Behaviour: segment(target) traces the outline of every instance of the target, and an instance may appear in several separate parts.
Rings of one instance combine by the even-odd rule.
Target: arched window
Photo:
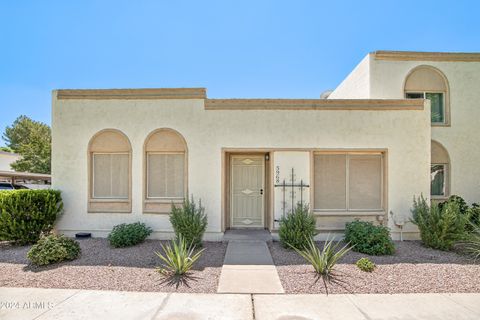
[[[450,170],[450,159],[447,150],[439,143],[433,140],[431,143],[431,198],[443,198],[449,196]]]
[[[430,66],[420,66],[413,69],[408,75],[405,81],[404,91],[406,99],[429,99],[431,102],[431,122],[435,125],[449,125],[449,87],[447,79],[442,72],[435,68]]]
[[[144,211],[149,212],[170,212],[171,202],[182,202],[187,194],[187,146],[183,137],[177,131],[170,129],[164,128],[153,131],[146,139],[144,149],[145,182],[144,187]]]
[[[94,135],[90,141],[88,148],[89,170],[89,212],[131,212],[131,146],[127,137],[120,131],[113,129],[105,129]]]

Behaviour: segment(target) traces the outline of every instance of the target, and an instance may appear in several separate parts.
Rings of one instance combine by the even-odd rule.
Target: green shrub
[[[346,224],[345,236],[345,240],[352,245],[352,250],[366,254],[373,255],[390,255],[395,252],[395,248],[387,227],[383,226],[377,226],[370,222],[362,221],[354,221]]]
[[[328,237],[321,251],[317,246],[312,237],[306,237],[306,243],[303,248],[292,247],[295,251],[312,265],[318,276],[322,278],[327,294],[328,294],[327,282],[335,281],[334,269],[336,264],[350,249],[348,243],[339,249],[340,242],[333,244],[333,239],[329,240]]]
[[[440,210],[444,210],[443,209],[447,204],[452,203],[456,204],[458,207],[459,213],[465,215],[466,215],[469,207],[468,206],[466,202],[462,197],[455,195],[451,195],[447,200],[438,204]]]
[[[63,204],[60,191],[54,190],[10,190],[8,191],[0,191],[0,240],[11,241],[21,245],[32,244],[38,241],[42,235],[46,235],[50,233],[58,216],[63,212]]]
[[[367,258],[361,258],[356,262],[356,266],[361,270],[365,272],[372,272],[375,268],[376,267],[374,263]]]
[[[466,231],[470,232],[474,231],[477,226],[480,227],[480,206],[476,203],[474,203],[469,207],[466,202],[462,197],[456,195],[452,195],[445,201],[438,204],[440,210],[443,210],[446,205],[450,203],[454,203],[458,205],[459,213],[466,216],[468,222],[465,227]]]
[[[111,246],[116,247],[125,247],[134,245],[138,244],[142,242],[152,233],[152,229],[146,226],[144,223],[136,222],[137,223],[125,224],[121,224],[114,227],[112,231],[108,236],[109,241]]]
[[[298,203],[294,211],[289,213],[280,219],[279,233],[280,243],[286,248],[294,248],[301,249],[307,246],[316,233],[315,229],[316,225],[315,219],[309,211],[308,205],[305,205]]]
[[[435,204],[429,206],[422,195],[417,199],[414,198],[412,212],[412,217],[411,221],[419,228],[421,238],[424,245],[435,249],[444,250],[451,250],[455,242],[465,238],[466,233],[465,229],[467,222],[466,214],[462,214],[460,210],[461,206],[457,201],[448,201],[444,204],[440,206]]]
[[[170,221],[174,230],[177,240],[181,236],[189,245],[200,246],[202,245],[202,239],[207,226],[207,218],[204,207],[202,207],[201,200],[196,204],[192,196],[191,200],[186,199],[180,208],[172,204],[172,208],[170,216]]]
[[[66,237],[62,235],[50,235],[43,237],[34,245],[30,249],[27,254],[27,257],[33,264],[41,266],[68,260],[73,260],[78,257],[81,251],[80,247],[77,241]]]
[[[470,221],[469,228],[473,231],[478,228],[480,228],[480,205],[476,203],[473,203],[467,210],[467,219]]]
[[[475,227],[475,229],[468,235],[466,241],[462,242],[460,247],[462,248],[463,252],[472,257],[476,260],[480,259],[480,227]]]
[[[191,244],[188,244],[181,234],[177,238],[171,241],[171,244],[161,245],[163,252],[164,253],[156,252],[155,253],[163,262],[161,266],[156,270],[164,276],[182,276],[188,272],[200,257],[204,249],[199,250],[195,254],[195,246]]]

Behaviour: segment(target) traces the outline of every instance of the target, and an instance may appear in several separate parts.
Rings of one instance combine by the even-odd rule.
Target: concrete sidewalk
[[[106,319],[119,320],[140,320],[147,319],[164,320],[183,319],[188,320],[215,319],[252,320],[252,297],[248,295],[233,295],[162,293],[82,290],[49,289],[27,288],[0,288],[0,320],[26,320],[37,319],[42,320],[47,319],[64,320],[89,319],[102,320]]]
[[[326,319],[330,320],[385,319],[412,319],[467,320],[480,319],[480,294],[408,294],[386,295],[296,295],[205,294],[157,293],[52,289],[24,288],[2,288],[0,290],[0,319],[58,319],[100,319],[126,319],[171,319],[200,320],[204,319],[279,320],[291,320]]]
[[[247,293],[254,294],[258,293],[265,294],[283,293],[284,291],[275,266],[266,242],[261,240],[230,240],[228,244],[222,268],[217,291],[219,293]]]

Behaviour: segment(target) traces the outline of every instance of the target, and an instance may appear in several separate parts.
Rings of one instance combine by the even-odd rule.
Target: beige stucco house
[[[54,90],[53,95],[53,151],[52,164],[53,186],[63,192],[65,211],[57,226],[59,231],[69,235],[82,231],[92,232],[93,236],[106,236],[115,224],[143,221],[154,229],[153,237],[166,238],[173,233],[167,216],[172,203],[178,203],[191,194],[201,199],[208,215],[207,240],[220,240],[225,230],[232,228],[265,228],[274,232],[278,229],[278,220],[300,201],[309,204],[322,235],[342,232],[346,221],[361,219],[390,226],[393,238],[417,238],[417,229],[408,221],[413,197],[422,194],[433,199],[441,199],[457,193],[469,202],[480,201],[480,167],[476,164],[480,158],[480,135],[476,132],[480,111],[480,54],[397,52],[378,51],[367,55],[345,80],[325,99],[208,99],[205,89]]]
[[[2,151],[0,149],[0,171],[13,171],[12,167],[11,169],[11,164],[15,162],[21,158],[22,157],[18,154],[10,152]]]

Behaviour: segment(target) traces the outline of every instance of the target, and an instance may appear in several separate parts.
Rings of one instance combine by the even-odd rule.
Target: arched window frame
[[[188,149],[186,141],[182,134],[175,130],[170,128],[158,128],[148,134],[145,140],[143,148],[143,213],[170,213],[172,204],[181,204],[188,195]],[[149,182],[149,173],[148,158],[150,154],[173,154],[177,155],[179,154],[183,155],[183,197],[150,197],[148,188]],[[152,150],[147,147],[151,139],[156,135],[163,135],[161,134],[169,135],[173,135],[177,141],[176,147],[172,148],[167,147],[159,149]]]
[[[130,141],[126,135],[121,131],[117,129],[104,129],[93,135],[89,142],[87,151],[88,179],[88,213],[132,213],[132,149]],[[125,154],[128,156],[127,189],[127,196],[103,196],[105,197],[96,196],[94,192],[95,176],[95,155],[104,155],[107,154],[112,155]],[[112,143],[107,143],[102,147],[98,148],[94,148],[94,144],[97,139],[101,139],[103,134],[109,134],[113,133],[113,134],[124,140],[120,144],[126,144],[126,146],[120,149],[114,147],[115,145],[114,141],[109,141]]]
[[[440,127],[445,126],[451,126],[450,105],[450,88],[449,83],[447,78],[443,72],[437,68],[430,65],[419,65],[410,70],[405,78],[403,86],[404,97],[408,99],[408,94],[412,94],[419,93],[423,94],[423,97],[418,97],[421,98],[426,99],[426,93],[443,93],[444,115],[444,122],[431,122],[431,126],[436,126]],[[425,69],[434,72],[442,78],[445,86],[445,90],[427,90],[421,89],[417,90],[413,89],[407,89],[407,83],[410,77],[416,72],[423,69]]]
[[[434,166],[439,166],[439,165],[443,166],[444,174],[444,195],[435,195],[431,194],[431,198],[434,200],[442,200],[447,199],[450,195],[451,172],[451,162],[449,154],[446,148],[440,143],[438,141],[432,140],[431,143],[432,147],[431,162],[431,173]],[[435,143],[437,147],[443,151],[446,159],[441,161],[435,160],[434,161],[433,150]]]

